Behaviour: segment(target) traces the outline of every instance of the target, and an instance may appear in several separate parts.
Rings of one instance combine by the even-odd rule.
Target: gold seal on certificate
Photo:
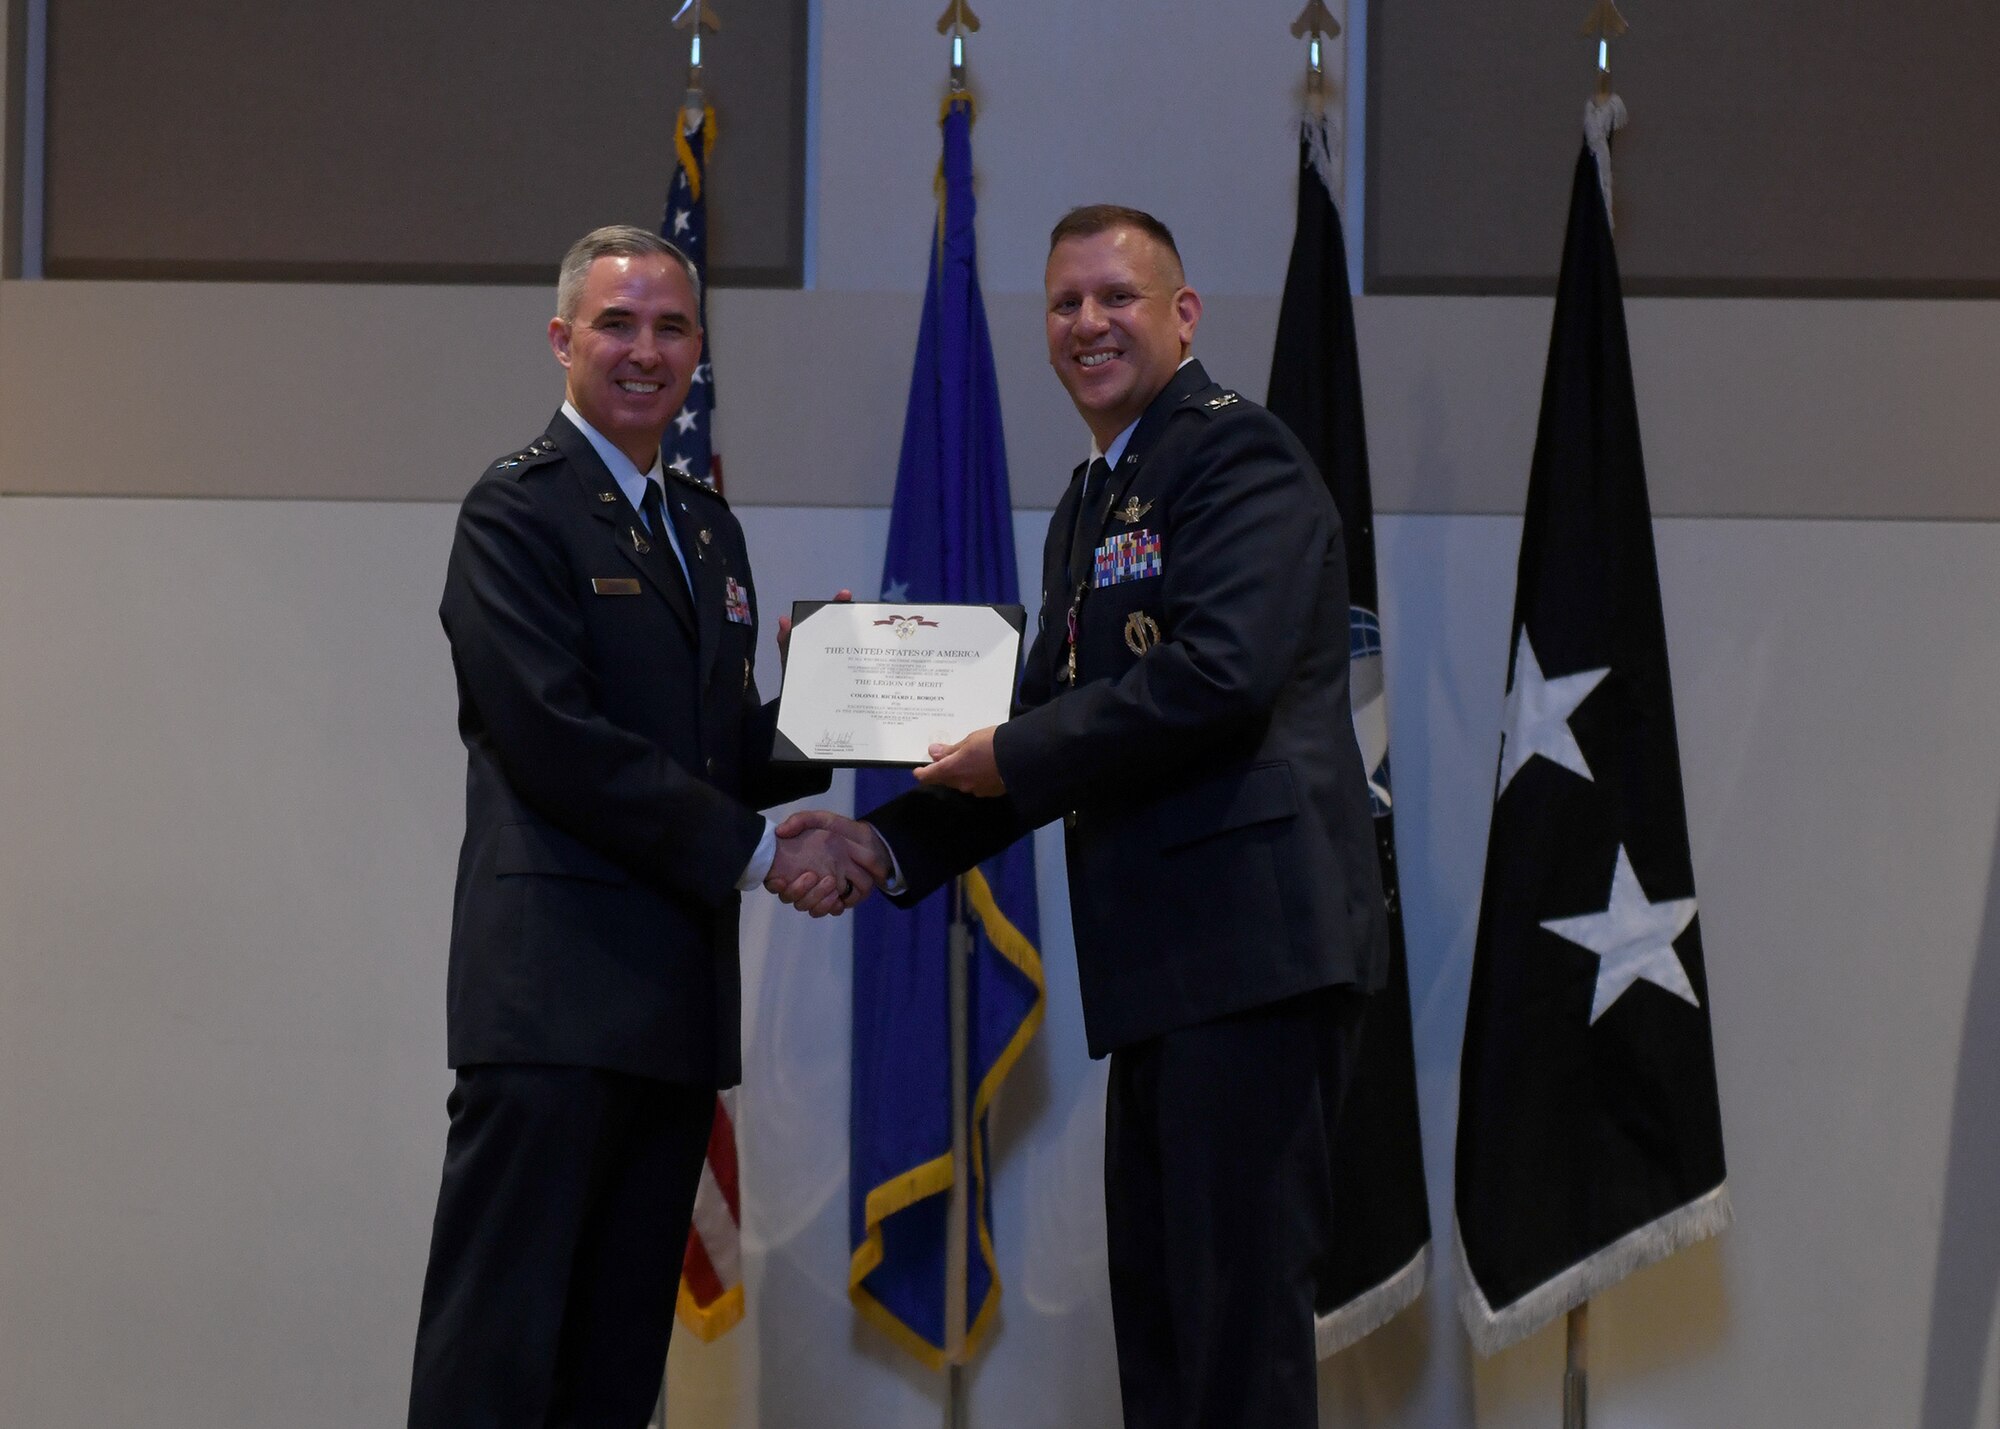
[[[1006,721],[1015,690],[1025,618],[1022,606],[899,603],[798,602],[780,701],[774,756],[778,760],[852,766],[913,766],[929,763],[929,745],[955,742],[977,729]]]

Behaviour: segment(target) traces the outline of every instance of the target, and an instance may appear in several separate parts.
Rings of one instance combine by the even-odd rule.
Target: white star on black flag
[[[1544,678],[1524,622],[1517,644],[1513,679],[1508,690],[1502,724],[1502,748],[1497,792],[1503,792],[1523,766],[1537,754],[1588,779],[1591,771],[1569,725],[1570,716],[1610,670],[1603,668],[1551,679]]]
[[[1509,682],[1461,1064],[1455,1195],[1465,1323],[1482,1354],[1515,1342],[1644,1265],[1720,1230],[1730,1221],[1703,952],[1688,839],[1662,609],[1616,261],[1594,161],[1586,148],[1577,165],[1519,561]]]
[[[1695,898],[1648,901],[1624,847],[1619,847],[1606,907],[1602,911],[1542,921],[1541,927],[1599,956],[1590,1020],[1594,1024],[1630,988],[1642,979],[1698,1007],[1700,1003],[1673,944],[1696,916]]]

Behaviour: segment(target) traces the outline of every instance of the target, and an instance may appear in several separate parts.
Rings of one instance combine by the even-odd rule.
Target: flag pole
[[[1585,1301],[1568,1312],[1566,1323],[1567,1338],[1564,1389],[1563,1429],[1587,1429],[1587,1405],[1588,1383],[1587,1375],[1589,1302]]]
[[[1595,88],[1586,110],[1586,136],[1594,148],[1601,144],[1606,147],[1600,161],[1609,217],[1608,154],[1608,132],[1622,121],[1622,106],[1615,110],[1616,97],[1611,88],[1609,53],[1610,39],[1625,34],[1629,27],[1613,0],[1595,0],[1580,33],[1595,40]],[[1566,1317],[1566,1362],[1563,1397],[1563,1429],[1588,1429],[1588,1350],[1589,1300],[1571,1308]]]
[[[702,31],[717,32],[721,27],[721,20],[714,10],[713,0],[684,0],[673,17],[673,26],[691,30],[687,92],[683,104],[683,126],[689,133],[701,120],[706,101],[703,85],[702,58]]]
[[[1324,62],[1324,41],[1342,35],[1341,26],[1322,0],[1308,0],[1306,7],[1290,27],[1290,32],[1297,38],[1309,40],[1306,88],[1308,106],[1314,114],[1324,116],[1327,103],[1326,80]]]
[[[969,975],[972,941],[966,879],[962,875],[952,881],[950,929],[948,934],[952,1144],[952,1183],[948,1202],[945,1304],[946,1320],[945,1349],[947,1388],[944,1429],[968,1429],[966,1351],[969,1266],[969,1231],[972,1214],[970,1139],[975,1133],[971,1123],[969,1079]],[[965,93],[965,35],[981,27],[967,0],[953,0],[937,23],[937,32],[949,38],[949,87],[952,94]]]
[[[1612,192],[1610,135],[1627,123],[1627,110],[1622,100],[1612,89],[1610,71],[1610,41],[1629,32],[1629,26],[1613,0],[1595,0],[1579,34],[1594,41],[1595,89],[1585,108],[1584,128],[1586,140],[1596,159],[1608,221],[1615,227],[1615,216],[1612,211]]]
[[[961,875],[952,882],[948,956],[951,1079],[952,1179],[947,1211],[945,1319],[946,1325],[947,1398],[944,1429],[968,1429],[965,1376],[969,1225],[971,1212],[970,1159],[968,985],[972,935],[967,912],[966,879]]]

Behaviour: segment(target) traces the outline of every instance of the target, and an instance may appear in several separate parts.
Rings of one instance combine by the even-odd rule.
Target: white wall
[[[448,669],[432,611],[452,514],[446,507],[11,499],[0,506],[0,1132],[0,1422],[25,1425],[336,1426],[393,1422],[399,1409],[443,1127],[441,970],[460,798]],[[2000,978],[2000,733],[1987,713],[2000,698],[2000,531],[1917,524],[1667,521],[1659,532],[1739,1226],[1720,1241],[1640,1274],[1598,1302],[1594,1391],[1600,1420],[1621,1424],[1962,1425],[1995,1384],[1987,1354],[1994,1290],[1993,1005]],[[752,1321],[716,1347],[676,1345],[673,1400],[701,1425],[922,1426],[937,1422],[938,1387],[855,1322],[845,1303],[846,925],[804,923],[764,901],[749,920],[743,1125]],[[1449,1227],[1450,1132],[1518,525],[1512,518],[1387,518],[1381,530],[1404,875],[1435,1223]],[[1003,1326],[973,1378],[975,1423],[1054,1428],[1116,1422],[1097,1177],[1103,1068],[1084,1059],[1057,851],[1043,835],[1050,1020],[1000,1109],[996,1221],[1007,1290]],[[1546,1422],[1559,1370],[1559,1331],[1475,1368],[1452,1321],[1449,1253],[1427,1304],[1325,1370],[1326,1424],[1510,1426]],[[772,601],[866,580],[886,535],[882,514],[763,508],[746,519]]]
[[[462,765],[436,600],[453,513],[443,502],[5,498],[0,524],[0,1424],[28,1429],[339,1429],[398,1422],[444,1126],[442,975]],[[2000,527],[1800,515],[1990,514],[2000,309],[1990,304],[1635,303],[1632,321],[1653,480],[1665,511],[1768,512],[1791,520],[1663,520],[1660,541],[1738,1227],[1605,1295],[1595,1315],[1593,1404],[1599,1424],[1968,1429],[2000,1414],[1994,1363],[2000,1070],[2000,742]],[[459,486],[554,406],[538,344],[543,300],[515,291],[8,284],[0,288],[0,489],[118,490],[134,464],[168,462],[242,493],[302,467],[326,482],[355,467]],[[1136,9],[1030,0],[989,11],[974,45],[984,253],[1022,505],[1044,501],[1081,437],[1038,362],[1031,304],[1047,222],[1071,200],[1113,196],[1168,211],[1214,303],[1204,345],[1224,377],[1258,393],[1291,216],[1289,19],[1184,0]],[[729,296],[716,309],[732,479],[754,495],[766,459],[834,505],[752,505],[743,514],[768,602],[874,583],[885,533],[882,463],[894,461],[936,152],[937,4],[822,4],[818,294]],[[1439,1266],[1426,1303],[1324,1369],[1322,1422],[1436,1428],[1553,1422],[1560,1332],[1475,1365],[1452,1316],[1449,1174],[1457,1047],[1486,826],[1517,522],[1463,513],[1379,522],[1407,913]],[[940,1422],[941,1387],[857,1324],[845,1301],[846,925],[797,923],[766,903],[749,918],[743,1129],[752,1320],[713,1348],[677,1342],[669,1379],[681,1426],[912,1429]],[[972,1377],[975,1425],[1083,1429],[1116,1423],[1098,1182],[1102,1067],[1084,1060],[1057,850],[1041,842],[1050,1018],[996,1113],[1004,1323]],[[1524,482],[1546,303],[1382,299],[1361,310],[1378,486],[1397,510],[1506,510]]]

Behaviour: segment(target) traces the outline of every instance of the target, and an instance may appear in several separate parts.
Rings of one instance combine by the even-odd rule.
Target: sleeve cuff
[[[748,863],[735,884],[738,891],[749,891],[761,886],[768,876],[775,858],[776,848],[776,823],[766,815],[764,832]]]
[[[874,824],[867,825],[875,831],[889,857],[891,867],[889,876],[881,886],[882,892],[890,896],[899,896],[908,891],[908,884],[895,851],[887,839]]]

